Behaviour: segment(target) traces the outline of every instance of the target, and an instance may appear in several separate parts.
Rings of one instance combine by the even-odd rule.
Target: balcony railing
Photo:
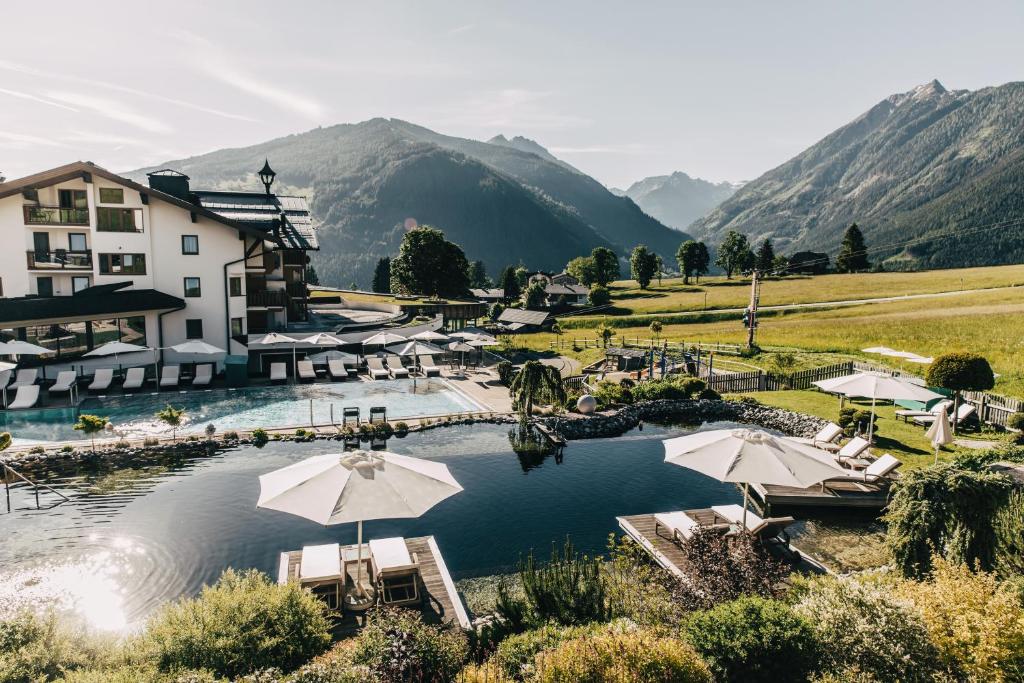
[[[247,292],[247,306],[254,307],[283,308],[288,304],[289,298],[287,292],[280,290],[268,291],[270,290]]]
[[[48,206],[27,205],[23,206],[25,225],[62,225],[85,226],[89,225],[89,213],[87,209],[64,208],[57,206]]]
[[[92,250],[76,251],[56,249],[58,250],[33,250],[27,251],[27,264],[29,269],[40,269],[49,270],[53,269],[70,270],[93,270]]]

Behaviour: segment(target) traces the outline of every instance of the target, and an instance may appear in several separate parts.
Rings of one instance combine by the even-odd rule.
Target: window
[[[39,277],[37,280],[37,292],[40,297],[51,297],[54,295],[53,290],[53,281],[52,277]]]
[[[201,297],[201,293],[200,278],[196,277],[186,277],[184,280],[184,297]]]
[[[186,319],[186,339],[203,339],[203,323],[202,319]]]
[[[97,207],[97,230],[107,232],[141,232],[135,221],[135,211],[131,209],[107,207]]]
[[[198,255],[199,253],[198,235],[182,235],[182,255]]]
[[[243,318],[231,318],[230,322],[231,328],[231,335],[234,337],[240,336],[244,334],[244,322]]]
[[[243,295],[242,290],[242,282],[241,277],[229,277],[229,296],[238,297]]]
[[[58,191],[59,205],[61,209],[74,210],[88,210],[88,203],[87,194],[85,190],[70,190],[62,189]]]
[[[145,254],[111,254],[101,253],[99,256],[99,273],[107,274],[146,275],[146,259]]]
[[[80,291],[89,287],[90,285],[89,277],[85,276],[76,276],[72,278],[72,292],[76,293]]]
[[[122,188],[101,188],[99,190],[99,199],[100,203],[109,204],[124,204],[124,192]]]
[[[69,250],[72,251],[82,252],[87,251],[87,239],[85,233],[69,233],[68,237],[69,243]]]

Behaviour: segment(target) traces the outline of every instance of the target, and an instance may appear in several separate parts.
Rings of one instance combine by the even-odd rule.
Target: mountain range
[[[879,249],[871,258],[896,268],[947,267],[1018,262],[1024,257],[1024,229],[992,225],[1024,217],[1024,83],[1016,82],[974,91],[946,89],[936,80],[907,92],[890,96],[790,160],[750,182],[702,218],[688,226],[688,231],[716,245],[728,230],[740,231],[755,241],[772,237],[777,251],[816,250],[836,254],[845,227],[856,221],[865,234],[869,248]]]
[[[520,137],[498,136],[485,142],[444,135],[402,120],[378,118],[363,122],[320,128],[244,148],[220,150],[195,157],[165,162],[153,168],[173,168],[189,175],[195,188],[228,189],[259,186],[253,174],[268,159],[286,190],[307,194],[320,225],[318,231],[321,249],[313,261],[323,284],[368,286],[378,258],[395,255],[407,226],[415,223],[436,226],[464,249],[469,260],[482,260],[493,277],[506,265],[522,263],[533,269],[560,270],[571,259],[600,246],[610,247],[622,258],[641,242],[671,261],[680,242],[688,237],[647,215],[628,197],[616,197],[597,181],[555,157],[536,142]],[[140,180],[149,169],[141,169],[127,175]]]
[[[676,171],[670,175],[648,177],[634,183],[626,190],[611,188],[612,193],[621,196],[627,196],[648,214],[671,227],[682,230],[730,197],[742,185],[726,182],[714,183],[698,178],[693,178],[685,173]]]

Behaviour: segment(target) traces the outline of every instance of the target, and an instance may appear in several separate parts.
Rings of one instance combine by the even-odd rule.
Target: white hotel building
[[[82,354],[109,340],[119,340],[161,349],[163,363],[182,361],[167,347],[197,338],[238,355],[247,354],[247,335],[287,329],[287,324],[307,317],[306,252],[318,248],[306,199],[271,194],[274,173],[266,163],[260,173],[265,192],[222,192],[193,190],[186,175],[169,170],[149,174],[148,187],[87,162],[78,162],[0,184],[0,341],[19,338],[52,350],[46,364],[93,366]]]

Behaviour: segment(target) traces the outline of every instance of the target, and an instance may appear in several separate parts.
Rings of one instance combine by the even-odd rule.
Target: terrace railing
[[[92,250],[79,251],[59,250],[31,250],[26,252],[27,258],[27,268],[32,269],[39,269],[50,270],[54,269],[91,271],[93,266]]]
[[[25,225],[62,225],[89,226],[89,211],[85,209],[66,208],[57,206],[25,205],[23,208]]]
[[[282,290],[265,290],[261,291],[253,291],[247,292],[247,306],[252,307],[282,308],[288,305],[290,297],[286,291]]]

